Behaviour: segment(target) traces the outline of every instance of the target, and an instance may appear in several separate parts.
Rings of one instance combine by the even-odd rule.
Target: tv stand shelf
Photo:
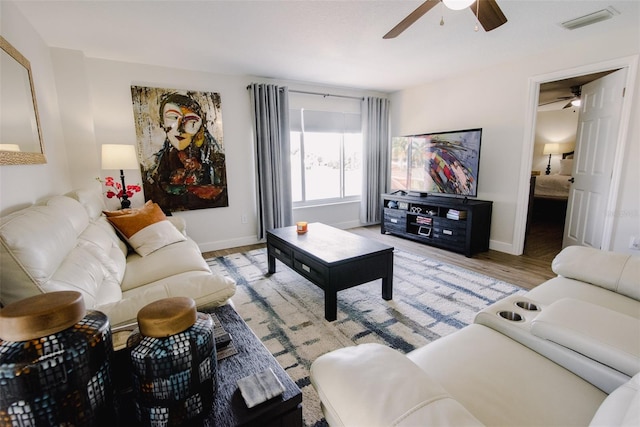
[[[489,242],[492,208],[492,202],[483,200],[429,195],[425,196],[416,196],[405,193],[381,194],[382,214],[381,234],[388,233],[434,246],[461,253],[468,257],[476,253],[489,250]]]

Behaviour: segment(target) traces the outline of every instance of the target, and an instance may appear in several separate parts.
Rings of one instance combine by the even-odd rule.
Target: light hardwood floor
[[[492,250],[474,255],[471,259],[463,255],[440,249],[395,236],[381,234],[379,225],[373,226],[353,228],[348,231],[365,237],[380,241],[404,251],[415,253],[487,275],[525,288],[530,289],[555,276],[551,269],[551,262],[553,258],[560,250],[560,243],[558,243],[557,230],[543,224],[538,227],[532,229],[527,238],[525,254],[521,256],[512,255]],[[203,253],[204,258],[216,257],[263,247],[265,244],[252,245]]]

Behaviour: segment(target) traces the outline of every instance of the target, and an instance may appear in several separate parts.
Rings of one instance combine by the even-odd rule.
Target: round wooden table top
[[[147,305],[140,310],[137,317],[140,333],[144,336],[156,338],[164,338],[184,331],[195,324],[197,318],[197,314],[195,301],[191,298],[185,297],[173,297],[159,300]]]
[[[85,316],[86,311],[82,294],[76,291],[60,291],[47,293],[28,298],[9,304],[0,310],[0,338],[6,341],[18,342],[31,340],[54,334],[64,330],[79,322]]]

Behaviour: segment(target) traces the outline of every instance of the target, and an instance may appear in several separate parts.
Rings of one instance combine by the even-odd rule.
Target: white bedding
[[[568,197],[570,184],[569,180],[572,176],[555,174],[556,175],[542,175],[536,176],[534,197],[542,198],[567,199]]]

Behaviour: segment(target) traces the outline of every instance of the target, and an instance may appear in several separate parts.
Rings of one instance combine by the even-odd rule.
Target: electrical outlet
[[[247,224],[248,221],[247,218],[246,214],[242,214],[241,217],[241,223],[243,224]]]
[[[636,250],[640,250],[640,237],[636,236],[631,236],[630,241],[629,248],[632,249]]]

